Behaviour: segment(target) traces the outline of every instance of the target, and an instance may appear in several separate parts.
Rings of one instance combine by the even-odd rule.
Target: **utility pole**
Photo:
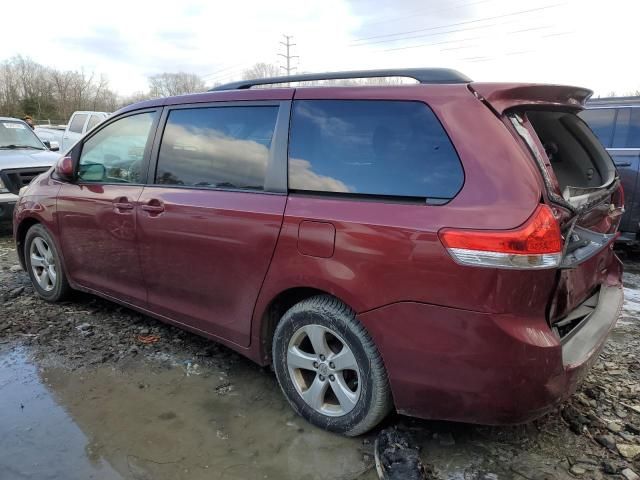
[[[289,35],[283,35],[285,41],[279,43],[284,46],[286,50],[286,54],[279,53],[278,55],[283,57],[286,61],[286,66],[279,66],[286,71],[286,75],[290,76],[292,71],[295,67],[291,67],[291,59],[300,57],[296,55],[291,55],[290,50],[291,52],[291,48],[297,44],[291,43],[293,36]]]

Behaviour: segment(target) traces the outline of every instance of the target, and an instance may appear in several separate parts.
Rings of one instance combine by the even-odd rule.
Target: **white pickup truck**
[[[110,114],[105,112],[85,111],[75,111],[72,115],[67,126],[50,126],[46,127],[40,126],[35,127],[34,131],[39,138],[44,142],[48,142],[49,146],[53,142],[57,142],[61,152],[65,152],[73,145],[87,132],[106,119]]]

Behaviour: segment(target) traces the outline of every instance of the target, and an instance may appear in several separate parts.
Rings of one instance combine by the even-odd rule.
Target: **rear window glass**
[[[289,186],[291,190],[409,197],[450,199],[458,192],[464,181],[462,166],[452,144],[439,121],[429,107],[422,102],[402,101],[342,100],[305,100],[294,102],[289,150]]]
[[[240,107],[216,107],[172,110],[169,114],[160,149],[155,183],[159,184],[234,189],[263,190],[267,164],[278,111],[276,106],[245,106]]]
[[[597,108],[595,109],[589,109],[582,111],[579,115],[590,127],[596,135],[602,144],[606,147],[610,147],[611,145],[615,122],[616,108]]]
[[[72,119],[69,129],[71,132],[78,133],[82,133],[82,130],[85,122],[87,118],[87,114],[76,114]]]

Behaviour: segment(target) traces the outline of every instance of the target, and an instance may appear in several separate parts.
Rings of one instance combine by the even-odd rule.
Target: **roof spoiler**
[[[507,83],[485,83],[473,82],[469,84],[469,89],[480,99],[486,102],[498,115],[502,115],[506,110],[517,107],[551,106],[576,110],[582,110],[586,101],[590,98],[593,92],[586,88],[570,86],[535,84]]]

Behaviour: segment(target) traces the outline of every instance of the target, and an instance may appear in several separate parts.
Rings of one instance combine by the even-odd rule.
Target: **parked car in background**
[[[51,167],[60,156],[47,148],[43,142],[35,135],[29,125],[25,122],[16,118],[0,117],[0,221],[7,221],[11,219],[20,188],[28,185],[31,180]]]
[[[590,126],[601,142],[608,150],[619,172],[624,190],[625,210],[620,226],[621,235],[618,241],[636,247],[640,245],[640,177],[638,173],[640,169],[640,97],[613,97],[595,99],[587,102],[586,109],[580,115]]]
[[[34,131],[42,141],[57,142],[62,152],[66,152],[73,144],[87,132],[106,119],[110,115],[105,112],[83,111],[75,111],[72,115],[67,125],[59,126],[37,126]]]
[[[619,178],[609,155],[578,113],[591,92],[583,88],[509,83],[476,83],[456,71],[441,69],[411,69],[304,75],[243,81],[198,94],[152,100],[123,108],[80,140],[54,168],[24,189],[14,215],[14,232],[18,255],[38,294],[47,301],[60,301],[73,289],[91,292],[221,342],[263,365],[273,365],[281,389],[294,410],[317,426],[348,435],[362,434],[377,425],[391,409],[419,417],[493,424],[524,422],[546,413],[571,394],[596,359],[623,306],[622,265],[613,250],[623,201]],[[286,82],[387,76],[415,78],[417,85],[355,87],[249,88]]]

